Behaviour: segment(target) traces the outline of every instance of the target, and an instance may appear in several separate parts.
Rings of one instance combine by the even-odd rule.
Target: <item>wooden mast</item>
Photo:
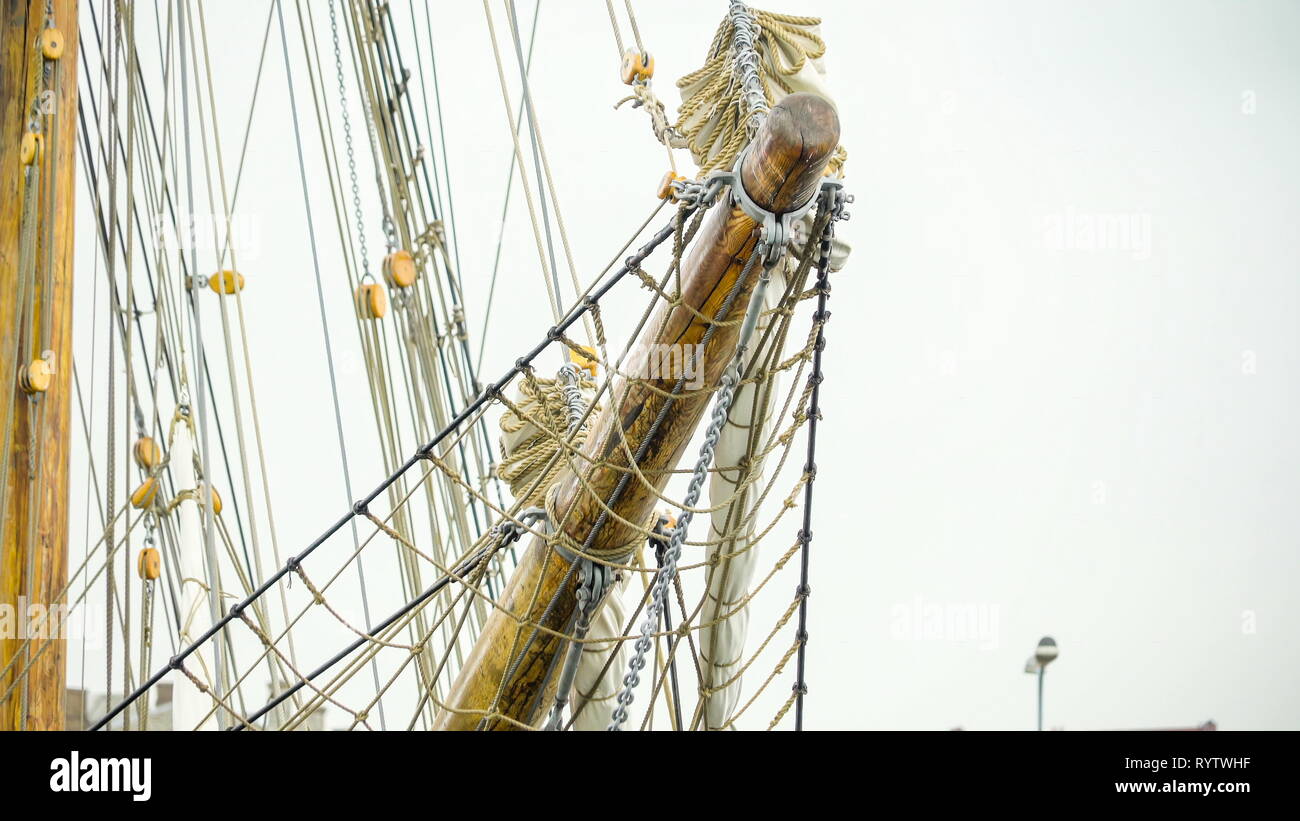
[[[53,0],[54,21],[61,33],[62,55],[51,62],[52,74],[42,120],[44,144],[40,170],[54,202],[42,201],[34,213],[42,219],[35,240],[34,332],[47,339],[48,360],[53,366],[48,388],[35,403],[19,385],[19,370],[29,365],[26,342],[20,337],[26,306],[17,304],[25,171],[19,148],[30,117],[35,76],[42,66],[35,50],[45,27],[45,3],[40,0],[0,0],[0,104],[3,108],[0,136],[0,393],[0,438],[12,430],[0,446],[7,450],[8,476],[0,552],[0,608],[8,608],[13,635],[0,635],[0,669],[4,669],[22,646],[30,620],[45,619],[45,637],[33,638],[25,653],[0,680],[0,695],[9,689],[30,659],[40,653],[0,709],[0,729],[63,729],[66,663],[63,624],[50,609],[66,583],[67,515],[70,430],[73,218],[75,148],[77,133],[77,0]],[[51,246],[47,248],[45,214],[52,215]],[[46,260],[51,264],[48,288],[43,282]]]
[[[520,653],[539,620],[546,629],[563,632],[574,610],[576,578],[560,591],[570,565],[540,538],[534,538],[500,599],[505,610],[528,618],[520,621],[498,608],[492,612],[434,724],[437,729],[476,729],[486,714],[488,729],[514,729],[543,717],[553,698],[556,676],[547,674],[564,642],[552,633],[538,631],[527,651]],[[757,135],[740,174],[746,190],[758,205],[776,212],[790,211],[814,195],[839,138],[838,117],[829,102],[814,94],[796,93],[775,106]],[[642,360],[660,345],[696,345],[709,325],[697,315],[712,317],[720,308],[757,243],[756,223],[737,208],[717,206],[704,222],[682,267],[683,306],[661,305],[637,345]],[[588,464],[604,459],[619,467],[627,464],[626,453],[637,451],[667,399],[645,385],[671,392],[677,374],[643,381],[616,380],[611,395],[618,401],[608,403],[593,425],[582,454]],[[712,400],[712,393],[694,392],[691,397],[672,400],[666,418],[652,437],[639,469],[661,490]],[[554,509],[568,536],[581,545],[585,540],[624,471],[609,467],[592,467],[588,469],[589,491],[570,473],[561,478]],[[716,386],[735,349],[739,323],[718,326],[703,352],[704,385]],[[647,522],[657,497],[634,479],[613,506],[618,516],[631,522]],[[637,539],[636,530],[611,517],[592,542],[593,553],[613,549]],[[757,275],[755,271],[742,286],[726,319],[742,318]],[[508,681],[501,682],[514,661],[514,672]],[[554,597],[554,605],[543,622],[542,615]],[[624,671],[612,669],[607,675],[621,677]],[[645,373],[634,364],[627,373]]]

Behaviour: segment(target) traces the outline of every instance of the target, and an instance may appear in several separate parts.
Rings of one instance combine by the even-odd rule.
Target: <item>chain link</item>
[[[731,0],[729,15],[733,30],[734,70],[741,83],[748,112],[746,125],[748,138],[752,140],[770,110],[760,73],[760,60],[755,48],[758,26],[748,7],[738,0]]]
[[[757,320],[771,276],[772,266],[764,264],[759,282],[750,297],[735,351],[722,377],[710,423],[701,446],[686,495],[681,504],[683,511],[664,551],[663,565],[656,578],[652,594],[628,670],[607,730],[618,731],[627,720],[628,712],[651,646],[651,637],[657,629],[665,608],[669,588],[673,583],[687,532],[713,460],[716,446],[728,418],[735,391],[740,379],[739,373],[748,344],[757,325]],[[751,261],[766,257],[766,244],[761,241],[751,254]]]
[[[338,33],[335,0],[329,0],[330,24],[344,134],[345,145],[353,204],[357,228],[360,256],[364,279],[370,275],[368,264],[368,253],[364,223],[361,205],[352,131],[347,105],[346,89]]]
[[[557,375],[566,408],[567,424],[567,432],[570,436],[576,431],[587,409],[581,389],[581,384],[578,367],[571,362],[561,367]]]

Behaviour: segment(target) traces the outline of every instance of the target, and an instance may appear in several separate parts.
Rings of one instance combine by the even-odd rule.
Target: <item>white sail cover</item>
[[[753,462],[753,478],[746,489],[736,492],[742,474],[738,467],[751,452],[751,429],[757,420],[759,430],[753,441],[752,453],[761,453],[768,445],[776,420],[771,417],[782,387],[777,373],[769,384],[748,382],[738,389],[715,451],[716,470],[709,484],[709,507],[724,506],[711,513],[710,541],[722,540],[729,532],[735,535],[707,549],[708,599],[700,617],[701,666],[706,690],[704,716],[709,730],[725,728],[741,697],[741,679],[732,681],[743,663],[749,619],[748,606],[741,604],[748,594],[761,552],[753,541],[760,519],[752,510],[764,484],[764,459]],[[777,266],[765,295],[764,312],[776,308],[787,286],[787,276],[797,268],[797,255],[805,246],[814,216],[811,212],[795,224],[784,266]],[[774,340],[764,342],[764,331],[777,314],[761,317],[753,338],[756,343],[746,352],[741,373],[756,359],[765,359]],[[845,264],[849,251],[847,244],[834,239],[828,267],[834,272]],[[762,391],[756,405],[755,390]]]
[[[572,703],[576,714],[572,729],[583,731],[601,731],[607,728],[626,667],[626,643],[618,645],[613,662],[606,666],[613,642],[590,641],[584,645],[575,681]],[[616,573],[613,587],[605,597],[594,617],[588,635],[589,640],[622,636],[626,623],[626,611],[623,595],[628,583],[629,572]],[[591,703],[584,705],[584,696],[589,693]]]
[[[749,619],[748,607],[742,605],[749,591],[759,559],[759,548],[753,541],[760,518],[752,512],[765,481],[763,460],[753,463],[753,476],[747,490],[736,493],[741,471],[725,469],[742,464],[752,452],[762,452],[771,437],[775,420],[771,418],[777,397],[781,395],[780,375],[773,375],[770,390],[764,385],[744,384],[738,389],[715,453],[716,470],[709,483],[709,506],[720,507],[711,514],[710,542],[730,533],[732,537],[707,549],[708,597],[700,618],[701,670],[705,682],[704,715],[707,730],[726,728],[741,698],[741,681],[737,674],[744,662]],[[780,63],[795,65],[806,56],[797,73],[782,76],[791,91],[787,92],[774,82],[769,84],[773,106],[791,92],[812,92],[835,104],[827,86],[824,62],[804,40],[798,48],[778,38],[761,37],[756,44],[766,71],[775,63],[768,50],[773,42],[782,51]],[[811,212],[794,225],[784,267],[779,265],[765,296],[764,311],[775,308],[787,286],[787,275],[795,270],[799,253],[805,247],[814,216]],[[741,370],[768,356],[768,345],[759,345],[773,314],[761,319],[754,336],[754,346],[747,351]],[[841,270],[851,249],[838,238],[832,242],[829,270]],[[681,89],[684,102],[698,90],[698,83]],[[819,36],[819,26],[793,26]],[[715,122],[705,124],[702,135],[711,133]],[[762,390],[760,402],[755,404],[755,389]],[[751,438],[751,426],[758,424],[757,436]],[[712,111],[714,122],[726,112]]]

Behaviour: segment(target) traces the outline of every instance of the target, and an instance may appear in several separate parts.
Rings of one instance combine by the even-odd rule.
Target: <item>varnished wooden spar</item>
[[[501,599],[510,613],[528,614],[523,625],[499,609],[494,610],[456,680],[435,725],[439,729],[476,729],[484,711],[494,711],[524,724],[533,724],[548,711],[554,692],[539,693],[563,641],[540,631],[508,682],[500,683],[567,574],[569,564],[536,537],[525,553]],[[668,399],[636,380],[618,379],[605,409],[593,423],[584,451],[591,490],[586,490],[572,473],[561,479],[555,507],[567,534],[580,545],[585,542],[602,509],[600,500],[609,499],[624,471],[591,463],[604,460],[620,467],[628,465],[627,454],[637,452],[664,404],[672,403],[664,421],[651,438],[640,468],[661,490],[712,401],[712,393],[693,392],[688,398]],[[838,117],[829,103],[815,94],[791,94],[773,108],[741,170],[744,187],[756,203],[777,213],[795,208],[814,194],[839,137]],[[640,362],[665,345],[693,346],[700,342],[709,324],[695,313],[711,318],[720,308],[757,243],[756,223],[737,208],[716,207],[705,221],[682,268],[685,306],[661,305],[637,345]],[[739,324],[718,325],[703,352],[703,385],[716,386],[736,347]],[[656,497],[635,478],[611,507],[626,521],[644,523],[651,517]],[[612,549],[637,539],[635,529],[610,517],[592,543],[593,552]],[[575,607],[573,581],[560,594],[543,625],[563,632]],[[742,318],[758,274],[755,269],[742,286],[726,319]],[[678,374],[662,374],[663,378],[645,380],[662,391],[672,391]],[[512,722],[493,717],[485,725],[492,729],[516,729]],[[632,374],[651,374],[636,361],[625,371]],[[557,676],[550,676],[548,689],[553,691]]]
[[[12,436],[0,446],[9,449],[8,501],[0,546],[0,607],[14,607],[12,625],[23,625],[41,612],[19,604],[50,608],[66,581],[67,515],[70,426],[73,215],[77,95],[77,0],[53,0],[54,19],[62,34],[62,56],[54,63],[58,91],[49,123],[57,119],[60,127],[46,126],[42,172],[55,168],[52,280],[48,293],[38,283],[35,295],[36,314],[43,317],[42,306],[51,306],[49,342],[54,369],[47,389],[40,399],[41,414],[20,387],[14,367],[19,324],[16,299],[24,176],[18,148],[28,120],[34,44],[44,31],[44,0],[0,0],[0,205],[0,404],[0,438],[6,418],[12,418]],[[62,729],[64,724],[65,638],[34,639],[29,647],[33,655],[49,644],[29,670],[25,726],[29,729]],[[0,709],[0,730],[20,728],[21,695],[18,689]],[[0,639],[0,670],[22,646],[17,636]],[[0,678],[0,694],[7,690],[25,661],[21,660],[9,674]],[[44,230],[36,245],[38,265],[45,259]],[[24,351],[16,358],[20,368],[26,364]],[[58,621],[46,622],[57,635]],[[37,442],[35,454],[29,453],[29,442]]]

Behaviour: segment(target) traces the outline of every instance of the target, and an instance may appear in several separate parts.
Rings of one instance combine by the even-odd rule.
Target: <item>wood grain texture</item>
[[[553,698],[556,675],[547,676],[565,642],[540,631],[497,697],[499,683],[537,623],[563,632],[575,607],[574,580],[560,589],[570,565],[547,548],[544,539],[533,539],[503,595],[503,604],[511,613],[528,614],[523,622],[495,609],[454,684],[435,726],[439,729],[476,729],[485,710],[531,725],[545,715]],[[658,394],[645,384],[671,393],[678,374],[662,374],[662,378],[641,380],[617,378],[611,395],[618,401],[609,402],[593,424],[577,468],[586,472],[589,490],[570,472],[561,477],[555,508],[566,534],[579,544],[585,543],[603,508],[600,500],[610,499],[633,454],[645,443],[648,447],[638,466],[656,488],[661,490],[712,402],[712,391],[671,399]],[[790,94],[771,111],[741,169],[744,188],[759,205],[778,212],[792,210],[814,195],[839,138],[839,121],[831,104],[814,94]],[[697,314],[713,318],[734,286],[757,241],[756,223],[737,208],[715,207],[705,220],[682,267],[685,306],[660,305],[636,345],[639,353],[623,372],[645,375],[645,360],[656,345],[696,345],[710,325]],[[703,352],[704,386],[715,387],[736,348],[739,324],[719,324]],[[651,517],[657,497],[635,477],[611,506],[626,522],[645,523]],[[593,552],[606,553],[638,539],[636,528],[611,517],[591,541]],[[742,318],[759,273],[756,268],[741,286],[725,320]],[[517,726],[492,715],[485,727],[510,730]],[[671,405],[662,424],[651,434],[652,423],[667,402]],[[545,619],[541,617],[558,590],[558,596]],[[621,677],[624,671],[614,669],[608,674]]]
[[[0,604],[17,608],[20,600],[49,607],[66,582],[68,471],[72,361],[72,262],[76,126],[77,0],[53,0],[55,20],[64,36],[64,54],[55,64],[59,89],[51,119],[59,120],[56,142],[54,128],[47,126],[43,171],[55,167],[53,275],[49,291],[36,287],[37,316],[43,305],[52,304],[49,348],[54,352],[55,371],[49,390],[40,400],[41,412],[19,388],[14,366],[19,324],[16,301],[24,174],[17,151],[31,102],[32,47],[44,26],[44,2],[0,0],[0,103],[3,107],[0,135],[0,390],[9,409],[0,410],[0,437],[7,414],[12,414],[12,438],[0,445],[9,449],[8,499],[0,549]],[[48,644],[28,672],[26,729],[62,729],[64,724],[65,638],[33,639],[29,651],[34,654]],[[21,727],[19,692],[0,707],[0,730]],[[0,641],[0,669],[22,645],[16,637]],[[0,679],[0,694],[9,688],[16,670]],[[44,258],[44,246],[37,243],[38,261]],[[38,443],[34,454],[29,453],[29,441]],[[15,613],[19,621],[26,621],[26,613]]]

